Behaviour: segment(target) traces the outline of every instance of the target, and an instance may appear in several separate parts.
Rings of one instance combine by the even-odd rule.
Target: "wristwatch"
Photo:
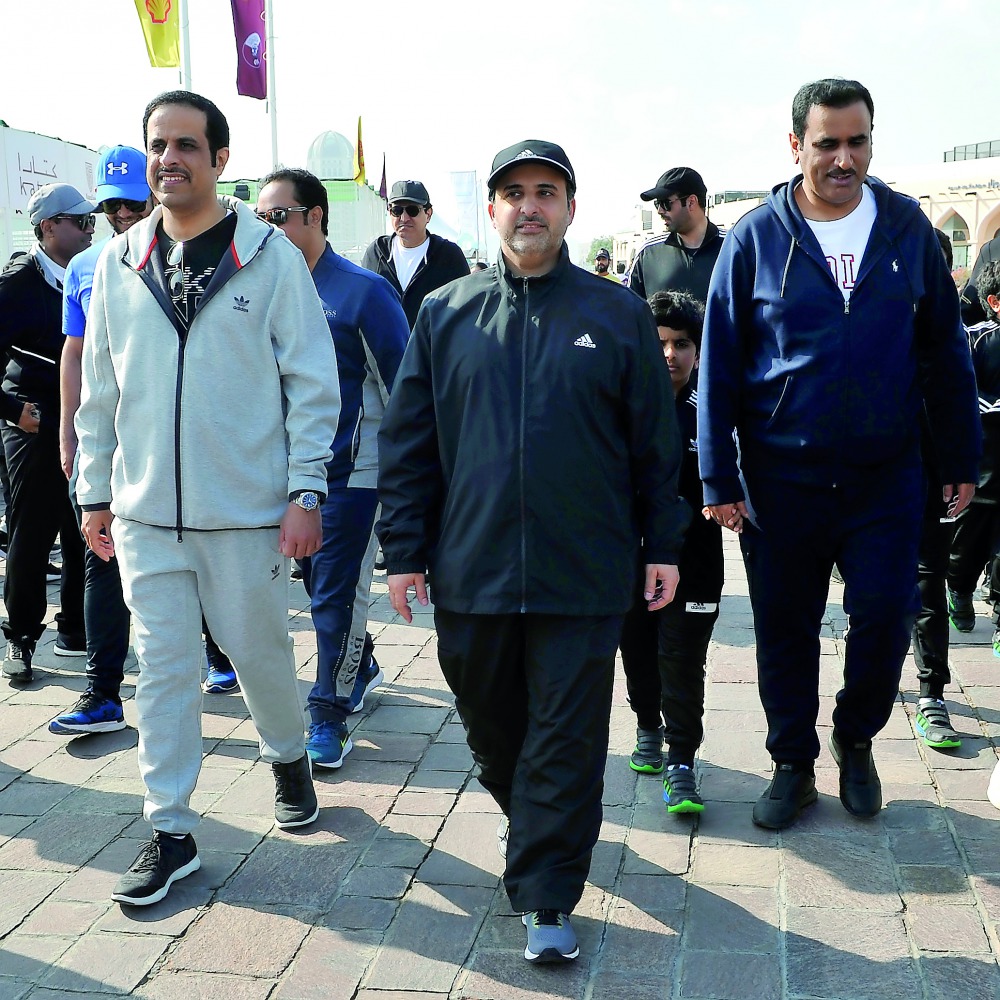
[[[320,504],[320,500],[319,495],[315,491],[301,491],[291,497],[290,501],[304,510],[309,511],[316,510]]]

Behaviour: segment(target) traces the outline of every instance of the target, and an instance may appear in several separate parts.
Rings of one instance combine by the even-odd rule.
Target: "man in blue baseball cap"
[[[84,617],[85,621],[88,687],[73,707],[50,722],[51,732],[68,735],[115,731],[125,727],[120,691],[129,644],[130,617],[123,599],[117,560],[103,561],[87,549],[85,556]],[[96,264],[110,241],[103,240],[73,258],[66,270],[63,289],[62,328],[65,335],[60,368],[61,408],[59,430],[60,461],[65,475],[70,481],[70,495],[74,495],[73,473],[77,443],[72,420],[80,404],[83,337]],[[146,154],[129,146],[117,145],[105,152],[98,165],[97,204],[116,234],[120,234],[148,215],[153,206],[145,176]]]

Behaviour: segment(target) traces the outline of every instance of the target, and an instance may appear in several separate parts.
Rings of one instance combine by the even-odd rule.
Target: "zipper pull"
[[[850,299],[846,299],[844,305],[844,313],[847,317],[850,315]]]

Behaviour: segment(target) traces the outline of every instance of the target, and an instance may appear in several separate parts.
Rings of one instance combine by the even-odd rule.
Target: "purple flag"
[[[266,100],[267,94],[265,35],[265,0],[231,0],[237,55],[237,90],[240,95]]]

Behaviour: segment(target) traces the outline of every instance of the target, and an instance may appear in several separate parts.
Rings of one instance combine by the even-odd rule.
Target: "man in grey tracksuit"
[[[154,835],[111,897],[136,906],[161,900],[173,882],[200,867],[192,832],[199,819],[189,803],[201,764],[200,717],[201,615],[238,670],[243,693],[260,738],[262,758],[272,764],[276,782],[275,818],[281,827],[306,825],[319,815],[303,740],[302,714],[287,623],[289,558],[314,554],[323,537],[319,511],[340,406],[335,358],[320,300],[299,250],[239,201],[216,198],[215,183],[228,158],[228,127],[219,109],[201,96],[178,90],[155,98],[146,111],[147,178],[160,204],[150,217],[113,240],[97,265],[84,347],[82,402],[76,418],[80,460],[77,491],[87,543],[102,558],[118,554],[125,600],[133,617],[140,676],[136,697],[139,719],[139,762],[146,788],[145,814]]]

